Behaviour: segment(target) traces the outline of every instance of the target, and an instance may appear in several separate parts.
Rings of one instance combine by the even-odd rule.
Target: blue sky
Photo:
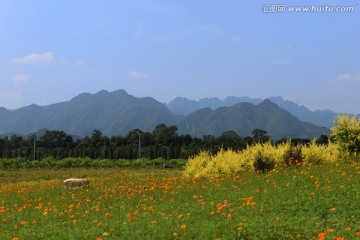
[[[206,97],[246,96],[264,98],[272,96],[279,96],[314,109],[330,109],[340,112],[360,113],[360,29],[357,25],[360,21],[360,8],[358,0],[325,1],[297,0],[218,1],[204,0],[193,1],[107,0],[102,1],[64,0],[45,1],[41,0],[0,0],[0,106],[13,109],[32,104],[45,105],[68,100],[83,92],[95,93],[104,89],[110,91],[122,89],[137,97],[150,96],[162,102],[168,102],[179,95],[196,100]],[[353,12],[318,12],[289,12],[292,6],[308,7],[317,6],[327,7],[352,6]],[[270,5],[278,7],[279,3],[285,6],[285,12],[269,13]]]

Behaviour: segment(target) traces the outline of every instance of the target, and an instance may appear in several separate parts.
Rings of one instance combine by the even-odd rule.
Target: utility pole
[[[140,130],[138,133],[139,137],[139,141],[138,146],[139,146],[138,153],[138,158],[141,159],[141,137]]]

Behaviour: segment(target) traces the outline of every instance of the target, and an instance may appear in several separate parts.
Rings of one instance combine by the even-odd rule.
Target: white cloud
[[[148,75],[142,72],[133,71],[135,72],[131,72],[127,75],[131,78],[137,78],[135,79],[142,78],[148,78]]]
[[[235,43],[240,44],[244,44],[245,42],[245,41],[242,37],[238,36],[235,36],[232,38],[232,42]]]
[[[30,78],[30,76],[23,74],[14,74],[16,75],[12,75],[11,78],[14,84],[17,85],[21,85],[27,83]]]
[[[83,60],[79,60],[75,62],[74,67],[77,69],[81,68],[87,63]]]
[[[352,74],[348,73],[342,73],[344,74],[339,74],[337,78],[342,81],[351,81],[352,77],[353,78]]]
[[[44,63],[48,63],[55,59],[52,52],[49,51],[41,54],[37,53],[33,53],[22,57],[15,57],[12,59],[12,63],[17,64],[27,64]]]
[[[358,75],[349,73],[342,73],[344,74],[339,74],[337,77],[338,80],[345,82],[360,82],[360,72]]]

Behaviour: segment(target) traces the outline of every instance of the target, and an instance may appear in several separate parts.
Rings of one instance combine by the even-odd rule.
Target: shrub
[[[257,172],[265,172],[273,169],[275,165],[274,155],[268,154],[264,154],[264,152],[258,151],[257,152],[255,156],[255,160],[253,164],[254,167]]]
[[[335,145],[330,143],[329,144],[328,146],[324,145],[319,145],[316,143],[316,139],[314,139],[309,146],[302,146],[302,151],[304,159],[305,164],[313,164],[318,165],[322,164],[327,161],[330,162],[337,160],[338,153],[337,149]]]
[[[336,144],[338,145],[341,157],[344,158],[358,158],[360,154],[360,121],[358,121],[355,115],[351,119],[348,114],[344,114],[335,118],[333,128],[331,128],[332,132],[332,136]]]
[[[283,157],[284,162],[287,166],[294,165],[298,164],[303,162],[302,153],[302,146],[297,146],[290,144],[289,148],[284,152]]]
[[[186,176],[191,176],[198,177],[208,175],[233,174],[252,168],[253,162],[250,158],[244,158],[242,154],[233,150],[229,149],[228,150],[220,149],[216,155],[212,155],[207,152],[203,151],[197,155],[189,159],[188,163],[185,166],[185,170],[184,172]]]

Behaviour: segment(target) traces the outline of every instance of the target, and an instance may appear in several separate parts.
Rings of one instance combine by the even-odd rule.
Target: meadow
[[[233,174],[222,174],[197,177],[185,176],[183,170],[154,168],[144,169],[100,168],[48,169],[21,169],[0,171],[0,239],[144,239],[325,239],[360,239],[360,163],[338,162],[327,162],[320,165],[305,164],[290,166],[277,166],[269,172],[257,173],[253,170],[247,170]],[[90,188],[67,189],[63,188],[63,180],[69,177],[87,177],[90,181]]]

